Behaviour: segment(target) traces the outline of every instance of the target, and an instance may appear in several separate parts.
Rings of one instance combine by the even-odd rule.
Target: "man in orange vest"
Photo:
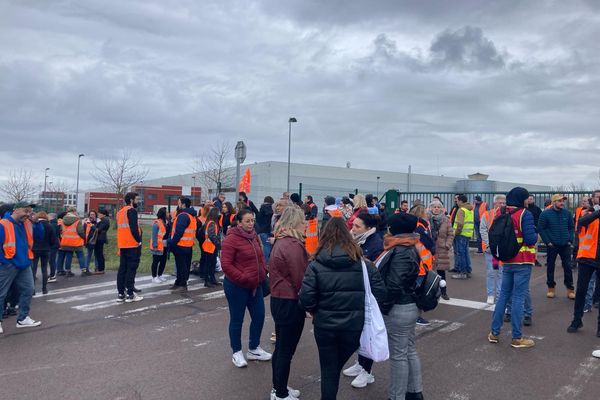
[[[339,208],[336,204],[336,199],[332,196],[326,196],[324,199],[325,205],[321,225],[321,229],[323,229],[325,225],[331,218],[336,217],[343,217],[343,215]]]
[[[120,258],[120,262],[117,276],[118,302],[135,302],[143,300],[134,290],[135,279],[141,256],[142,232],[138,225],[137,198],[138,194],[133,192],[128,192],[124,197],[125,206],[120,209],[117,214],[117,245]]]
[[[573,264],[573,268],[577,268],[577,255],[578,251],[579,239],[578,235],[579,229],[578,225],[579,219],[588,208],[590,204],[590,197],[584,195],[580,200],[579,206],[575,208],[574,213],[574,226],[575,232],[573,246],[573,258],[574,262]]]
[[[577,256],[577,260],[579,264],[576,295],[575,297],[574,314],[573,320],[567,330],[570,333],[574,333],[583,326],[582,320],[586,295],[592,275],[596,272],[597,279],[600,269],[600,189],[593,192],[592,202],[583,212],[579,219],[579,250]],[[600,338],[600,311],[599,313],[596,336]],[[599,284],[598,278],[595,285]]]
[[[187,292],[187,285],[189,277],[193,253],[194,240],[197,236],[197,231],[198,221],[196,212],[191,206],[191,201],[188,197],[182,196],[178,199],[178,211],[171,230],[171,238],[167,240],[169,247],[174,254],[177,274],[176,281],[169,289],[174,293],[180,293]]]
[[[31,269],[31,261],[33,257],[33,240],[42,240],[44,236],[44,231],[43,227],[32,214],[33,205],[23,204],[16,205],[3,205],[0,214],[0,241],[2,245],[0,253],[0,306],[0,334],[3,333],[2,321],[5,299],[10,288],[14,283],[19,295],[19,313],[16,324],[16,328],[25,328],[39,326],[42,322],[33,320],[29,315],[30,305],[34,289],[33,275]]]
[[[318,214],[318,209],[317,205],[313,202],[313,197],[309,195],[307,195],[304,200],[304,204],[308,205],[310,208],[310,214],[308,219],[307,217],[307,220],[311,218],[317,218]]]
[[[494,263],[493,257],[489,248],[489,230],[492,224],[497,211],[499,209],[506,206],[506,195],[496,195],[494,198],[494,207],[492,210],[486,211],[483,215],[479,229],[482,240],[482,246],[486,263],[487,275],[486,285],[487,293],[487,303],[493,305],[500,295],[502,280],[502,275],[497,263]]]
[[[476,235],[477,247],[477,253],[483,253],[482,244],[482,239],[480,233],[480,226],[481,220],[483,216],[488,210],[487,203],[482,200],[481,196],[477,195],[473,198],[475,199],[474,206],[474,227]]]
[[[71,272],[71,266],[73,254],[77,257],[82,276],[87,276],[92,275],[89,271],[89,266],[87,265],[83,250],[84,248],[86,232],[85,224],[79,218],[76,208],[71,207],[67,209],[67,213],[58,224],[60,236],[60,247],[58,252],[57,267],[58,271],[64,271],[66,268],[66,276],[71,277],[75,275]]]

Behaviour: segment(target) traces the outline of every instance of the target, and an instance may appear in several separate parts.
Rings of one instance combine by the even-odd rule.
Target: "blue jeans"
[[[460,235],[455,237],[454,242],[456,253],[455,265],[458,273],[471,273],[472,272],[468,245],[469,247],[469,238]]]
[[[529,287],[527,287],[527,289],[524,302],[524,316],[531,317],[532,317],[533,311],[532,304]],[[509,298],[507,302],[505,313],[510,315],[512,310],[512,298]]]
[[[485,251],[484,255],[486,263],[487,274],[486,283],[487,296],[495,296],[496,299],[498,299],[501,290],[502,280],[502,273],[500,269],[493,269],[493,257],[490,251]]]
[[[592,307],[593,301],[593,296],[595,288],[595,284],[596,286],[598,284],[597,279],[598,272],[594,272],[591,276],[586,294],[585,301],[585,307],[588,308],[588,307]]]
[[[496,304],[492,319],[491,332],[495,335],[499,335],[503,322],[503,317],[508,301],[512,298],[512,310],[511,317],[512,335],[513,339],[521,338],[522,334],[521,330],[523,316],[524,304],[529,285],[532,269],[532,265],[528,264],[504,264],[502,267],[502,288],[500,293],[500,297]]]
[[[259,236],[261,240],[263,247],[263,252],[266,264],[267,263],[268,263],[272,247],[268,240],[270,234],[266,233],[260,233]]]
[[[17,320],[20,321],[24,319],[29,315],[30,305],[34,289],[34,284],[31,266],[21,269],[15,267],[11,264],[0,265],[0,322],[2,321],[2,317],[4,306],[6,296],[13,282],[19,296],[19,314]]]
[[[88,270],[90,266],[92,259],[94,255],[94,246],[90,247],[87,247],[87,253],[86,264]]]
[[[74,253],[76,254],[81,270],[88,270],[85,258],[82,250],[74,251],[70,251],[58,250],[58,256],[57,265],[58,271],[65,271],[63,270],[71,271],[71,266],[73,254]]]
[[[223,284],[225,294],[228,302],[230,317],[229,329],[230,343],[233,353],[235,353],[242,350],[241,337],[242,327],[246,309],[248,309],[251,319],[249,334],[249,350],[255,349],[259,346],[265,317],[265,310],[263,293],[260,285],[255,291],[238,286],[225,277]]]

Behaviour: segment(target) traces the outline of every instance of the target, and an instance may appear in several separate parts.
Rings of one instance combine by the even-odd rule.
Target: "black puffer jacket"
[[[383,314],[387,314],[394,304],[406,304],[415,303],[416,299],[415,290],[418,275],[420,258],[418,252],[415,247],[419,234],[401,234],[394,236],[389,236],[384,239],[384,248],[387,252],[382,258],[379,263],[379,272],[385,284],[387,291],[386,299],[380,307]]]
[[[316,255],[316,259],[307,268],[300,293],[299,300],[302,307],[313,314],[313,322],[316,327],[330,330],[359,331],[363,329],[364,321],[365,295],[361,261],[353,261],[341,248],[335,248],[331,255],[327,250],[322,250]],[[371,290],[378,302],[385,300],[385,287],[378,272],[369,261],[366,261],[368,267]]]
[[[271,233],[271,221],[273,214],[273,205],[269,203],[263,203],[260,208],[260,210],[256,218],[256,230],[258,234],[264,233],[268,234]]]
[[[57,241],[55,232],[50,222],[44,219],[41,219],[40,222],[42,224],[44,231],[44,237],[40,240],[34,240],[32,251],[38,253],[48,252],[51,248],[56,246]]]

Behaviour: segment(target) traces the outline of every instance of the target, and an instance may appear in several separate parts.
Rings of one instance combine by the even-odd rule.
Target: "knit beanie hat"
[[[332,196],[326,196],[324,199],[325,205],[334,205],[336,203],[336,199]]]
[[[290,195],[290,200],[294,203],[299,203],[300,201],[300,197],[298,193],[294,193]]]
[[[508,192],[506,198],[506,202],[507,206],[520,207],[524,207],[524,202],[529,196],[528,190],[522,187],[515,187]]]
[[[389,218],[388,223],[390,232],[392,235],[396,235],[406,233],[413,233],[417,226],[418,218],[411,214],[405,213],[400,214],[395,214]]]

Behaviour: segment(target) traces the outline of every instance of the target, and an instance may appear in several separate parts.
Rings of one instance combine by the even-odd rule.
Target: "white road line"
[[[133,314],[140,313],[152,310],[156,310],[160,307],[179,304],[188,304],[194,301],[191,299],[180,299],[172,301],[165,302],[148,306],[135,309],[128,310],[119,315],[110,315],[105,317],[105,319],[109,319],[118,318],[122,316],[127,316]]]
[[[438,303],[449,305],[461,307],[481,310],[490,311],[494,311],[495,305],[490,305],[484,302],[479,302],[468,300],[452,298],[450,300],[446,300],[440,299]]]
[[[591,378],[595,375],[596,370],[600,367],[600,363],[593,357],[588,357],[585,361],[581,363],[571,378],[570,383],[560,388],[556,394],[555,399],[564,399],[568,398],[571,399],[578,397]]]
[[[112,281],[93,284],[77,286],[70,287],[52,290],[46,295],[41,294],[34,297],[36,298],[48,297],[51,296],[58,295],[80,291],[100,288],[114,286],[116,285],[116,281],[112,279]],[[153,278],[150,276],[145,276],[136,278],[136,282],[150,281]],[[52,288],[52,284],[47,284],[50,289]]]

